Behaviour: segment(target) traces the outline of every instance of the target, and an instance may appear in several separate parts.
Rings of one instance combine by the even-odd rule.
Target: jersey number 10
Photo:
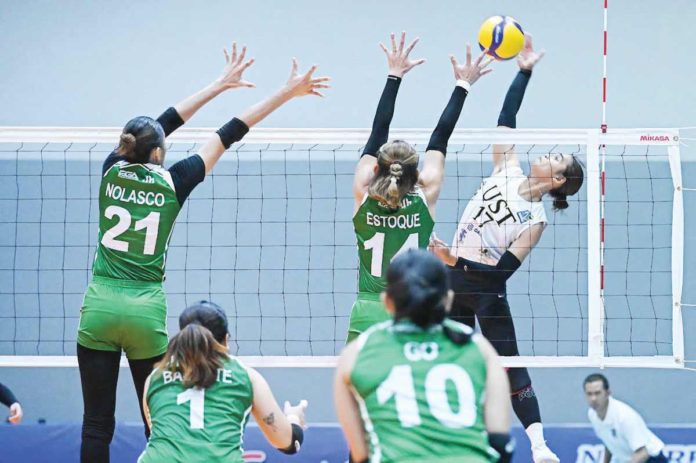
[[[424,387],[426,399],[430,414],[444,426],[455,429],[474,426],[477,415],[476,397],[472,381],[468,373],[462,368],[455,364],[439,364],[430,369],[425,376]],[[401,426],[405,428],[415,427],[421,425],[421,417],[416,396],[412,369],[411,365],[397,365],[392,368],[388,376],[380,385],[377,390],[377,399],[380,404],[384,404],[394,397],[397,414]],[[458,410],[454,411],[449,402],[446,387],[448,383],[454,384],[458,401]]]
[[[382,277],[382,272],[384,256],[385,233],[378,232],[371,238],[363,243],[365,250],[372,249],[372,256],[370,274],[376,277]],[[415,249],[419,247],[418,237],[418,233],[413,233],[408,236],[405,242],[397,252],[391,257],[390,261],[401,253],[411,249]]]
[[[115,239],[129,229],[132,221],[132,217],[129,211],[119,206],[111,205],[106,208],[104,214],[107,219],[111,219],[115,214],[118,218],[118,222],[112,227],[104,233],[101,242],[105,247],[118,251],[125,252],[129,252],[129,241]],[[143,255],[154,255],[157,239],[160,216],[160,212],[150,212],[147,216],[142,219],[135,222],[134,231],[146,229]]]

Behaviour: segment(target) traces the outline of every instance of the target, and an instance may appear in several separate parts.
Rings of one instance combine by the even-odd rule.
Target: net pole
[[[668,147],[668,157],[674,189],[673,199],[671,264],[672,284],[672,344],[673,356],[676,362],[683,365],[684,357],[684,339],[681,298],[682,298],[684,249],[684,216],[680,150],[678,145]]]

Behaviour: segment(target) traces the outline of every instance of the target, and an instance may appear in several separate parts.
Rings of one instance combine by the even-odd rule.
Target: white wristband
[[[470,92],[471,85],[468,81],[462,80],[461,79],[456,81],[456,86],[462,87],[463,88],[468,92]]]
[[[301,422],[300,418],[296,415],[292,414],[288,414],[287,413],[286,418],[291,424],[295,424],[299,426],[301,426]]]

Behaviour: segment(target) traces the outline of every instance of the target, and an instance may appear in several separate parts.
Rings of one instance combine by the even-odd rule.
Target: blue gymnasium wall
[[[448,53],[463,57],[465,40],[473,40],[481,19],[500,12],[515,16],[535,37],[536,46],[548,50],[529,87],[519,119],[520,127],[597,127],[601,113],[601,1],[442,2],[207,2],[194,8],[190,2],[73,2],[4,1],[0,6],[2,72],[0,76],[0,125],[119,126],[135,114],[154,114],[201,87],[220,72],[221,48],[234,39],[247,44],[257,61],[248,76],[259,89],[231,91],[205,107],[189,126],[216,126],[280,85],[287,76],[290,56],[298,56],[303,67],[316,62],[322,74],[332,75],[334,88],[328,91],[326,100],[306,99],[288,104],[261,125],[265,127],[367,127],[370,123],[386,69],[377,42],[387,39],[390,31],[404,29],[423,38],[413,55],[430,61],[408,75],[401,91],[393,127],[432,127],[452,87]],[[693,62],[685,57],[683,48],[694,39],[691,29],[674,24],[690,24],[696,17],[696,4],[689,1],[613,1],[611,5],[608,120],[611,127],[665,127],[694,125],[695,94],[692,90]],[[607,371],[616,395],[636,406],[650,422],[696,422],[695,376],[692,372],[627,369]],[[26,405],[26,419],[32,422],[42,417],[52,422],[81,420],[78,371],[71,369],[3,369],[0,380],[11,386]],[[586,413],[579,386],[588,369],[532,370],[546,422],[584,422]],[[330,398],[331,371],[325,370],[263,370],[280,399],[310,398],[309,421],[335,421]],[[516,69],[512,63],[502,63],[474,88],[464,110],[459,127],[487,127],[495,124],[503,94]],[[127,369],[123,370],[119,388],[118,420],[133,421],[140,419]],[[693,248],[694,217],[689,215],[687,196],[685,301],[696,300],[689,283],[696,269],[688,251]],[[687,185],[694,165],[684,163],[684,175]],[[685,326],[695,326],[694,315],[685,315]],[[696,358],[692,342],[689,357]]]

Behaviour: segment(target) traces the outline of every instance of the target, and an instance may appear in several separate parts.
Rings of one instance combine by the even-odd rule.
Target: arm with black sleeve
[[[380,147],[388,141],[390,125],[393,117],[396,99],[402,78],[393,75],[389,75],[377,107],[370,135],[362,153],[361,157],[367,155],[376,157]]]
[[[468,90],[471,86],[465,81],[458,81],[444,110],[431,136],[426,151],[438,151],[446,156],[448,142],[458,121],[465,101],[468,94]]]
[[[526,89],[528,83],[531,77],[532,69],[520,69],[510,86],[507,92],[498,120],[498,127],[516,128],[516,116],[520,108]]]
[[[4,385],[0,383],[0,403],[1,403],[8,407],[18,402],[15,396],[9,388]]]

